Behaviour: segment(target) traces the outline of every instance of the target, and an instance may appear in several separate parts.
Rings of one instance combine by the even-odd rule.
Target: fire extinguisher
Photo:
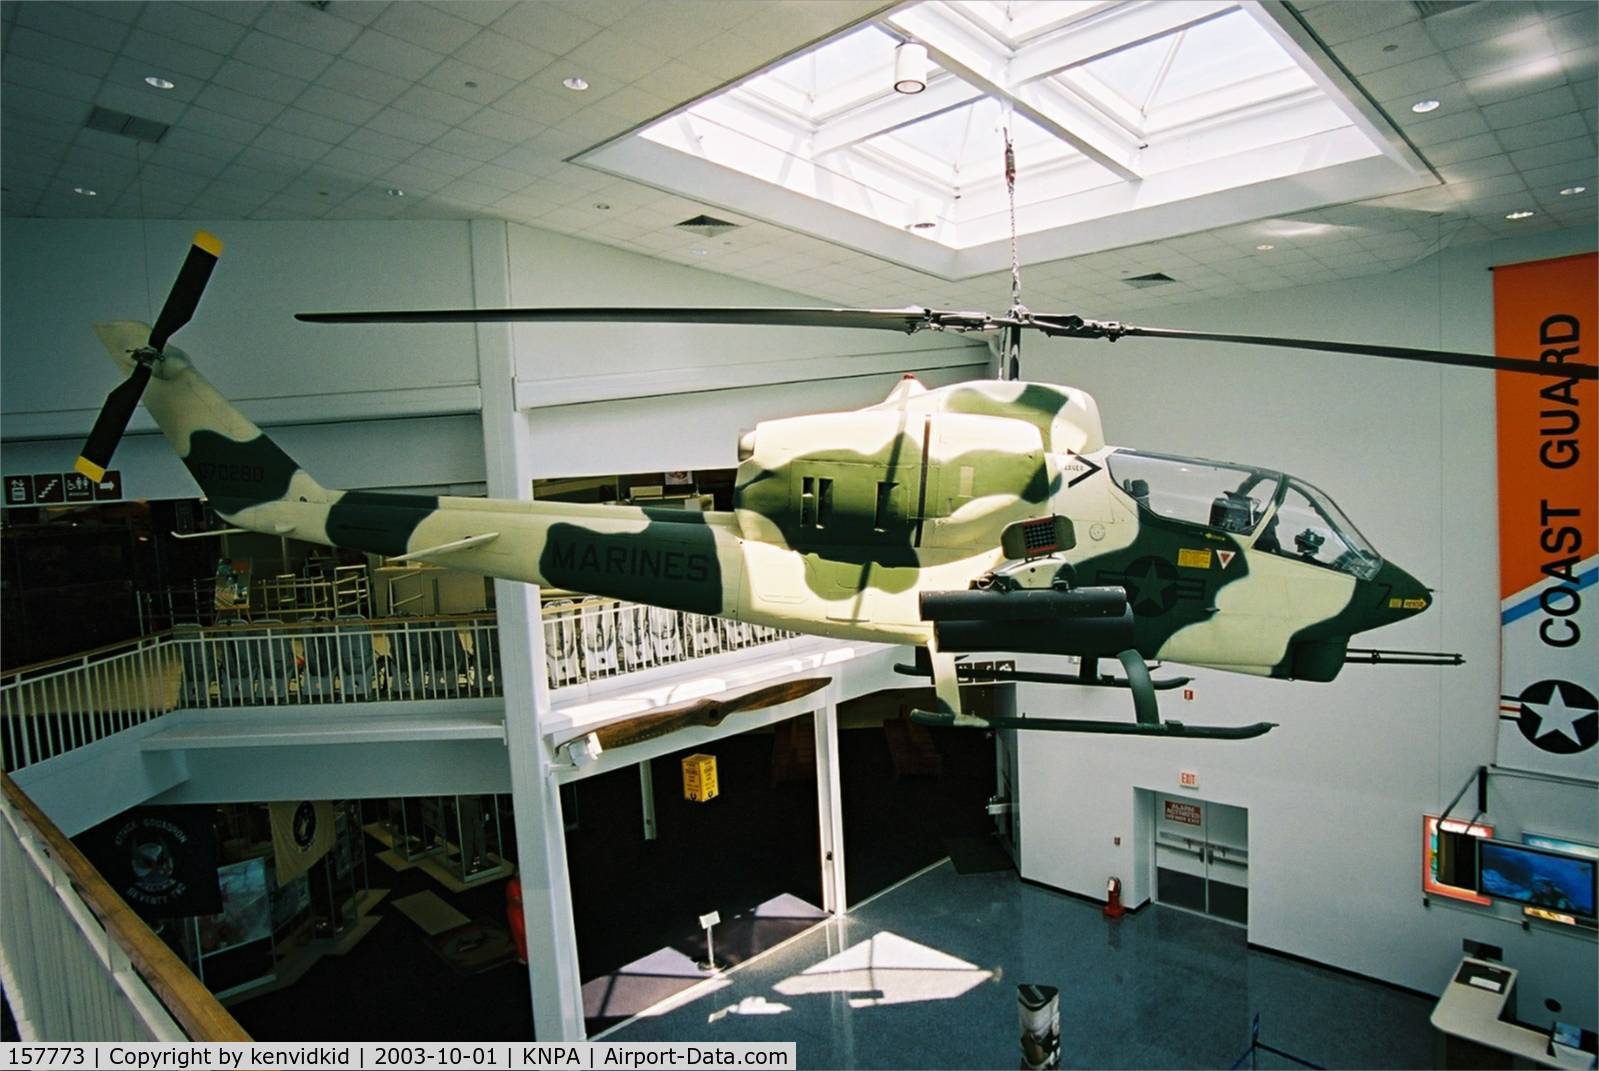
[[[1108,918],[1118,919],[1124,915],[1125,909],[1121,900],[1121,880],[1115,876],[1107,879],[1106,892],[1106,903],[1102,913]]]

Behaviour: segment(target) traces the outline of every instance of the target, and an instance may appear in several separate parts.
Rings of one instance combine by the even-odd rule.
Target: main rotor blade
[[[195,235],[190,249],[151,332],[148,345],[158,353],[162,351],[168,339],[191,319],[222,249],[222,243],[215,236],[200,230]]]
[[[407,310],[295,314],[298,320],[315,323],[473,323],[560,322],[669,323],[828,327],[881,329],[910,333],[930,325],[936,314],[930,309],[915,307],[888,310],[791,307],[581,307],[438,310]]]
[[[1530,359],[1363,343],[1347,343],[1316,340],[1144,327],[1124,323],[1116,334],[1120,335],[1234,343],[1379,357],[1573,379],[1599,379],[1599,367],[1591,364],[1569,364],[1547,363]]]
[[[76,471],[97,482],[102,479],[117,446],[151,376],[151,368],[145,363],[136,363],[130,376],[109,393],[79,457],[74,466]]]

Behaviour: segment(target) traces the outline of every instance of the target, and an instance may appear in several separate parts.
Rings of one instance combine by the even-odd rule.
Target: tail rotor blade
[[[222,249],[222,242],[204,230],[196,233],[193,243],[151,332],[148,345],[158,352],[162,351],[168,339],[191,319]]]
[[[151,376],[149,365],[138,363],[127,379],[110,392],[75,465],[75,470],[97,482],[102,479],[119,442]]]

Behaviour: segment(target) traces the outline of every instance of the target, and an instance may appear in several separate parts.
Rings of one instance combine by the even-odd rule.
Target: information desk
[[[1435,1066],[1442,1068],[1486,1068],[1525,1067],[1588,1069],[1596,1067],[1594,1055],[1559,1045],[1551,1056],[1549,1032],[1531,1029],[1515,1022],[1515,984],[1518,973],[1514,968],[1468,956],[1463,958],[1429,1018],[1438,1033],[1435,1046]]]

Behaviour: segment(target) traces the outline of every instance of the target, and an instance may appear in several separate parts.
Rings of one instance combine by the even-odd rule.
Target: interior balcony
[[[130,643],[11,672],[0,683],[0,737],[6,769],[68,836],[139,804],[507,793],[511,785],[497,623],[492,613],[447,617],[180,626]],[[905,684],[891,670],[898,648],[801,636],[737,622],[601,599],[555,600],[542,607],[549,713],[541,720],[546,742],[553,747],[605,726],[688,700],[729,695],[793,678],[828,679],[830,703]],[[737,715],[718,726],[697,726],[601,755],[583,769],[553,761],[549,771],[560,782],[626,765],[790,717],[823,699],[819,695]]]

